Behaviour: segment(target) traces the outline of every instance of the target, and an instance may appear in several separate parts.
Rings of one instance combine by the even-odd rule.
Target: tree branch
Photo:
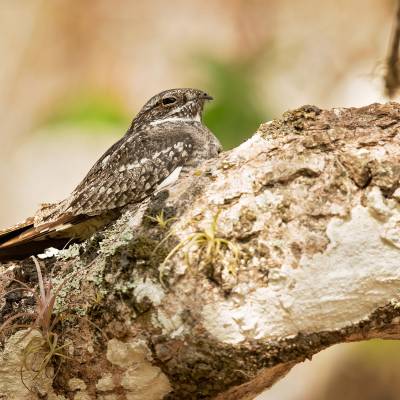
[[[396,94],[400,86],[400,70],[399,59],[400,37],[400,0],[398,0],[397,4],[397,8],[395,25],[390,45],[389,52],[386,63],[386,71],[384,79],[385,87],[385,92],[389,98],[393,98]]]
[[[59,293],[55,310],[64,320],[53,328],[61,343],[66,345],[68,358],[53,357],[53,370],[60,367],[55,377],[48,366],[47,373],[34,379],[28,367],[23,373],[30,389],[42,394],[95,398],[112,394],[118,399],[251,399],[282,377],[296,364],[333,344],[373,338],[400,338],[400,310],[398,300],[400,277],[400,104],[390,103],[384,105],[374,104],[361,108],[322,110],[310,105],[285,113],[282,118],[262,125],[252,138],[237,148],[205,164],[191,175],[183,178],[172,188],[129,210],[111,226],[80,246],[75,245],[44,261],[46,277],[52,276],[54,285],[68,277]],[[8,332],[0,360],[0,391],[5,399],[29,399],[32,394],[21,383],[18,370],[26,340],[16,340],[23,334]],[[32,260],[0,265],[0,290],[7,291],[19,286],[11,279],[18,279],[33,287],[37,282]],[[18,312],[32,312],[31,292],[4,295],[0,316],[5,320]],[[146,217],[159,215],[158,222]]]

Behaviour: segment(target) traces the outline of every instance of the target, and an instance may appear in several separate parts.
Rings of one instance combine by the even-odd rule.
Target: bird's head
[[[202,115],[204,104],[206,100],[212,100],[212,97],[203,91],[195,89],[185,88],[177,88],[164,91],[154,96],[145,104],[137,115],[133,122],[133,126],[139,126],[154,125],[170,121],[196,121],[201,122]]]

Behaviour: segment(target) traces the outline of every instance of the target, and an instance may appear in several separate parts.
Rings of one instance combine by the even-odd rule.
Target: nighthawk
[[[195,167],[205,160],[217,156],[221,149],[221,145],[213,133],[202,124],[202,113],[205,102],[213,98],[206,93],[196,89],[170,89],[157,94],[148,101],[133,120],[126,134],[106,151],[68,198],[56,204],[44,204],[33,217],[20,224],[0,232],[0,261],[20,258],[39,253],[49,247],[61,248],[72,241],[82,241],[118,217],[126,205],[139,203],[153,194],[159,185],[170,176],[183,168],[187,170]]]

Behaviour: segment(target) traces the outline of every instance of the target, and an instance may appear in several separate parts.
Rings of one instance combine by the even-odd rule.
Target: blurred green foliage
[[[47,127],[64,126],[72,126],[86,128],[121,128],[122,132],[128,128],[131,117],[117,98],[100,92],[92,91],[84,91],[67,97],[66,99],[63,99],[50,110],[42,125]],[[95,129],[86,129],[83,131],[92,132],[96,132]],[[104,129],[99,130],[104,132]]]
[[[259,93],[256,83],[253,79],[256,63],[251,60],[243,61],[221,61],[207,57],[203,57],[200,61],[207,77],[207,90],[215,99],[206,107],[204,119],[205,124],[216,134],[221,141],[225,150],[236,146],[252,135],[257,129],[262,122],[267,121],[270,117],[270,112],[262,107],[258,101]]]
[[[377,362],[384,362],[390,360],[398,360],[400,357],[400,344],[398,340],[390,340],[375,339],[371,340],[358,343],[354,350],[358,352],[357,355],[360,358],[365,362],[371,361],[372,363]]]
[[[191,84],[191,86],[198,86],[208,91],[215,99],[206,106],[204,118],[204,122],[220,139],[224,149],[230,149],[241,143],[255,132],[260,124],[270,118],[270,112],[262,107],[258,101],[259,91],[253,78],[257,64],[251,60],[230,61],[218,60],[205,56],[195,58],[196,65],[200,66],[202,73],[207,83],[205,85]],[[53,132],[65,132],[65,130],[56,128],[74,127],[80,129],[84,132],[101,133],[109,131],[114,132],[120,131],[122,135],[129,125],[132,118],[132,113],[127,111],[120,100],[116,97],[96,90],[82,90],[66,97],[53,105],[41,125],[49,129]]]

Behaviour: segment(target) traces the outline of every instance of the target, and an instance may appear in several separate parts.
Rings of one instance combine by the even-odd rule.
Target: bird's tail
[[[77,241],[70,232],[71,227],[75,227],[87,219],[86,216],[73,217],[66,215],[55,221],[35,226],[33,217],[29,218],[22,223],[0,231],[0,262],[25,258],[31,255],[42,253],[46,249],[50,247],[62,248],[69,242]]]
[[[44,222],[37,224],[33,217],[29,218],[22,223],[2,231],[0,231],[0,262],[26,258],[31,255],[43,253],[46,248],[53,247],[61,249],[70,244],[83,241],[112,221],[120,215],[120,210],[115,210],[104,215],[89,215],[83,214],[75,215],[68,213],[64,213],[49,222]]]

